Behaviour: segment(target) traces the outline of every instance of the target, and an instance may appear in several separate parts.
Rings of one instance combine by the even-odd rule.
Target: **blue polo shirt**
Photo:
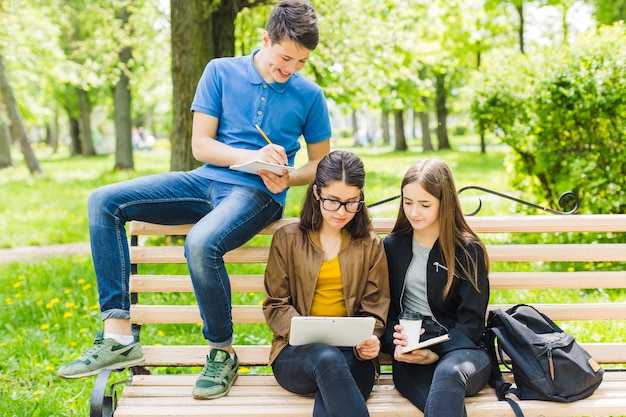
[[[295,156],[300,147],[300,135],[308,144],[322,141],[331,138],[331,128],[326,99],[320,87],[310,80],[297,73],[293,74],[286,83],[268,83],[262,79],[253,62],[253,56],[260,50],[256,49],[251,55],[241,57],[217,58],[210,61],[206,67],[197,87],[191,109],[219,118],[218,132],[215,139],[233,147],[254,150],[264,147],[267,143],[254,126],[258,124],[273,142],[285,148],[290,166],[294,164]],[[286,190],[279,194],[272,194],[266,187],[258,175],[231,170],[226,167],[219,167],[206,164],[192,172],[205,178],[226,183],[250,186],[263,190],[281,205],[285,206]]]

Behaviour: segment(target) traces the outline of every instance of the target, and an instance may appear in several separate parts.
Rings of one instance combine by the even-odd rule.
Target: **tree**
[[[130,78],[128,74],[130,70],[129,63],[132,57],[131,47],[127,45],[123,45],[120,49],[119,54],[119,75],[116,83],[113,88],[114,92],[114,112],[116,139],[115,162],[114,168],[120,170],[134,170],[132,135],[131,101]],[[123,7],[117,11],[123,28],[128,24],[129,16],[129,12],[127,7]]]
[[[9,138],[9,132],[7,126],[3,123],[0,122],[0,169],[7,168],[13,166]]]
[[[171,17],[172,73],[173,99],[173,119],[170,137],[171,147],[171,169],[175,171],[192,169],[200,164],[192,155],[191,146],[192,115],[189,109],[193,100],[197,83],[207,63],[212,59],[218,57],[233,56],[235,49],[235,19],[242,8],[268,4],[268,1],[254,0],[227,0],[207,2],[203,0],[190,0],[183,2],[170,0]]]
[[[17,140],[31,174],[43,174],[43,172],[29,142],[24,126],[9,80],[1,51],[0,52],[0,91],[11,125],[12,136]]]
[[[608,25],[620,21],[626,21],[626,0],[587,0],[587,2],[592,4],[595,9],[595,18],[599,23]]]
[[[514,173],[511,185],[525,192],[531,192],[549,206],[555,206],[560,193],[571,190],[579,196],[586,213],[626,213],[626,117],[626,85],[623,81],[626,77],[626,47],[623,41],[626,35],[626,29],[622,23],[611,26],[604,26],[596,33],[580,36],[575,43],[561,47],[558,51],[546,50],[531,56],[511,56],[500,65],[486,65],[477,81],[472,117],[487,130],[495,132],[512,150],[508,171]]]

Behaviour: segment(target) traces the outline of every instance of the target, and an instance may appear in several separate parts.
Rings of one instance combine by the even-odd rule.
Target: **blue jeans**
[[[134,179],[101,187],[91,194],[88,201],[88,212],[91,248],[103,320],[109,318],[130,318],[129,281],[130,268],[128,242],[124,225],[127,221],[136,220],[172,225],[179,224],[196,223],[185,240],[185,254],[195,293],[204,324],[202,331],[206,341],[217,347],[224,347],[232,343],[231,293],[229,278],[223,262],[223,254],[244,244],[266,226],[282,217],[282,207],[263,191],[249,187],[227,184],[206,179],[189,172],[169,172]]]
[[[464,401],[464,397],[476,395],[486,384],[490,375],[491,365],[490,357],[484,348],[478,349],[461,349],[450,352],[438,361],[429,365],[419,365],[393,361],[393,380],[398,391],[424,412],[425,417],[463,417],[467,416]]]
[[[281,386],[289,391],[299,394],[308,394],[315,393],[313,417],[362,417],[369,416],[366,404],[366,400],[372,391],[375,375],[374,365],[369,361],[361,361],[356,358],[351,348],[340,348],[318,343],[300,346],[287,345],[279,354],[272,365],[273,371],[276,379]]]

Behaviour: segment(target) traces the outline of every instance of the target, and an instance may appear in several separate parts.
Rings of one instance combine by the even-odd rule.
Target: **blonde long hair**
[[[440,201],[439,214],[439,241],[448,272],[447,282],[444,290],[443,299],[447,297],[453,284],[456,269],[458,264],[462,276],[466,277],[479,292],[477,262],[484,262],[485,270],[489,272],[489,261],[485,245],[475,232],[471,229],[464,217],[450,168],[441,160],[429,158],[417,161],[408,169],[403,178],[401,186],[402,195],[405,185],[413,183],[418,183],[430,194]],[[401,202],[392,234],[403,234],[412,233],[413,229],[405,213]],[[480,245],[483,252],[483,259],[477,259],[467,248],[472,244]],[[462,251],[467,262],[461,262],[456,257],[457,247]]]

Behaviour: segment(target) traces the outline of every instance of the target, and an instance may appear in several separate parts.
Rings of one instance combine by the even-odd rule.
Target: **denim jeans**
[[[308,394],[315,393],[313,417],[364,417],[369,415],[366,405],[366,400],[369,396],[373,387],[375,375],[375,370],[371,361],[359,361],[355,356],[351,348],[340,348],[318,343],[299,346],[287,345],[279,354],[272,365],[273,371],[276,379],[281,386],[289,391],[299,394]]]
[[[438,361],[429,365],[419,365],[393,361],[393,380],[398,391],[424,412],[425,417],[467,417],[464,401],[464,397],[476,395],[485,385],[488,381],[491,368],[491,361],[486,349],[479,349],[461,349],[450,352]]]
[[[130,318],[129,281],[130,266],[128,243],[124,225],[127,221],[136,220],[172,225],[179,224],[196,223],[185,240],[185,254],[201,315],[204,323],[202,331],[205,339],[215,347],[223,347],[232,343],[231,293],[229,278],[223,262],[224,253],[242,245],[266,226],[282,216],[282,207],[263,191],[254,188],[229,184],[208,180],[189,172],[168,172],[134,179],[101,187],[91,194],[88,201],[88,211],[91,249],[98,288],[102,318]]]

